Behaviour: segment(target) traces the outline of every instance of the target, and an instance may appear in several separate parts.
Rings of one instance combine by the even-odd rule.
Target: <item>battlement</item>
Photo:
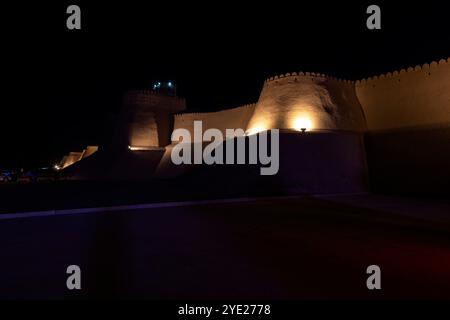
[[[372,77],[357,81],[355,87],[357,95],[365,114],[369,130],[373,131],[412,127],[429,126],[450,123],[450,59],[442,59],[438,62],[433,62]]]
[[[364,132],[368,130],[381,130],[450,122],[450,113],[448,109],[450,102],[450,59],[442,59],[438,62],[433,62],[355,81],[343,79],[324,74],[311,72],[297,72],[282,74],[266,79],[257,102],[230,109],[212,112],[199,112],[179,113],[185,109],[185,100],[177,97],[167,96],[151,90],[139,90],[129,91],[124,97],[130,113],[136,115],[132,117],[133,127],[133,134],[130,142],[130,146],[164,146],[170,136],[172,124],[174,129],[186,129],[192,133],[194,121],[202,121],[203,129],[216,128],[224,132],[226,129],[241,128],[249,132],[257,132],[274,128],[296,130],[303,125],[309,130],[339,130],[357,132]],[[154,132],[149,134],[148,127]]]
[[[450,58],[421,65],[355,81],[343,79],[319,73],[310,72],[288,73],[279,75],[266,79],[257,103],[217,112],[175,114],[175,128],[187,127],[191,129],[194,120],[202,120],[206,127],[215,127],[223,129],[225,125],[231,128],[243,127],[247,121],[249,130],[260,130],[272,128],[295,128],[298,121],[309,121],[311,129],[324,130],[346,130],[360,132],[367,130],[379,130],[391,128],[433,124],[450,121],[448,109],[450,102]]]
[[[322,80],[326,80],[340,82],[349,84],[353,84],[355,82],[354,81],[343,79],[337,78],[333,76],[318,73],[310,72],[301,72],[297,73],[295,72],[293,73],[288,73],[279,75],[272,77],[269,78],[264,81],[264,85],[266,85],[272,83],[276,83],[280,81],[296,81],[297,79],[307,77],[312,78],[312,80],[316,78]]]
[[[447,66],[450,62],[450,58],[442,59],[438,62],[434,61],[430,63],[426,63],[422,65],[418,65],[414,67],[410,67],[406,69],[402,69],[398,71],[390,72],[376,76],[371,77],[355,81],[356,86],[361,86],[370,83],[372,84],[375,81],[386,79],[398,79],[403,76],[416,72],[422,72],[427,75],[431,75],[431,71],[442,66]]]
[[[174,96],[168,96],[154,91],[148,90],[133,90],[125,93],[123,100],[125,106],[135,106],[148,107],[158,109],[163,109],[172,112],[179,112],[185,109],[186,104],[185,99]]]
[[[354,81],[341,79],[319,73],[302,72],[298,73],[288,73],[270,78],[265,81],[253,116],[248,125],[248,132],[257,132],[276,128],[280,129],[297,130],[304,127],[308,130],[340,130],[361,132],[365,130],[365,122],[361,107],[356,96]]]
[[[161,96],[168,97],[181,100],[185,100],[184,99],[176,96],[168,96],[158,92],[151,90],[143,89],[139,89],[137,90],[130,90],[126,92],[125,96],[130,95],[130,96],[137,95],[146,95],[157,96]]]
[[[438,62],[434,61],[413,67],[410,67],[406,69],[401,69],[401,70],[375,76],[354,81],[352,80],[343,79],[328,75],[319,73],[309,72],[298,72],[289,73],[278,75],[268,78],[264,81],[264,85],[271,83],[276,83],[279,81],[289,80],[294,81],[299,78],[302,77],[318,78],[318,79],[335,81],[349,84],[362,85],[367,83],[373,81],[380,79],[397,77],[401,75],[419,71],[429,71],[442,65],[446,65],[450,63],[450,57],[446,59],[442,59]]]

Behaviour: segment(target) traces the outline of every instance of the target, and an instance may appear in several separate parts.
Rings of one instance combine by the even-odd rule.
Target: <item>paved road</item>
[[[450,237],[447,229],[438,225],[423,224],[413,218],[335,203],[322,199],[300,198],[296,199],[263,199],[242,203],[215,204],[180,207],[16,219],[0,221],[0,298],[111,298],[116,297],[170,299],[201,298],[259,299],[370,298],[450,298]],[[78,292],[65,290],[66,267],[72,264],[80,265],[82,272],[82,290]],[[382,290],[375,292],[366,290],[366,267],[373,264],[380,265],[382,272]]]

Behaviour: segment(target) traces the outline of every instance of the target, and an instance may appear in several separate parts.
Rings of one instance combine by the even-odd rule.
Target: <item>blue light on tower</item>
[[[152,88],[153,91],[163,95],[174,96],[176,96],[176,85],[174,82],[170,81],[161,81],[163,82],[158,81],[153,83]]]

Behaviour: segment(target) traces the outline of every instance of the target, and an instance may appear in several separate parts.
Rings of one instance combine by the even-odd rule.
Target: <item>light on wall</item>
[[[148,147],[138,147],[128,146],[128,149],[132,151],[148,151],[153,149],[154,148]]]
[[[306,117],[299,117],[295,119],[293,123],[293,127],[295,130],[304,132],[312,129],[312,123],[310,119]]]
[[[256,124],[247,130],[246,133],[247,136],[252,135],[268,130],[268,126],[267,126],[263,124]]]

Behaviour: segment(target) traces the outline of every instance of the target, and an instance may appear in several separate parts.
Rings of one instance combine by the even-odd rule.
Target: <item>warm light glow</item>
[[[311,130],[312,128],[312,123],[310,119],[306,117],[299,117],[295,119],[293,123],[293,128],[298,131],[304,131]]]
[[[55,170],[59,170],[62,168],[60,166],[56,164],[55,166],[54,164],[54,168]]]
[[[152,150],[155,148],[147,147],[138,147],[128,146],[129,150],[134,151],[147,151]]]
[[[257,125],[256,125],[246,131],[246,135],[253,135],[267,130],[265,126],[261,124]]]

